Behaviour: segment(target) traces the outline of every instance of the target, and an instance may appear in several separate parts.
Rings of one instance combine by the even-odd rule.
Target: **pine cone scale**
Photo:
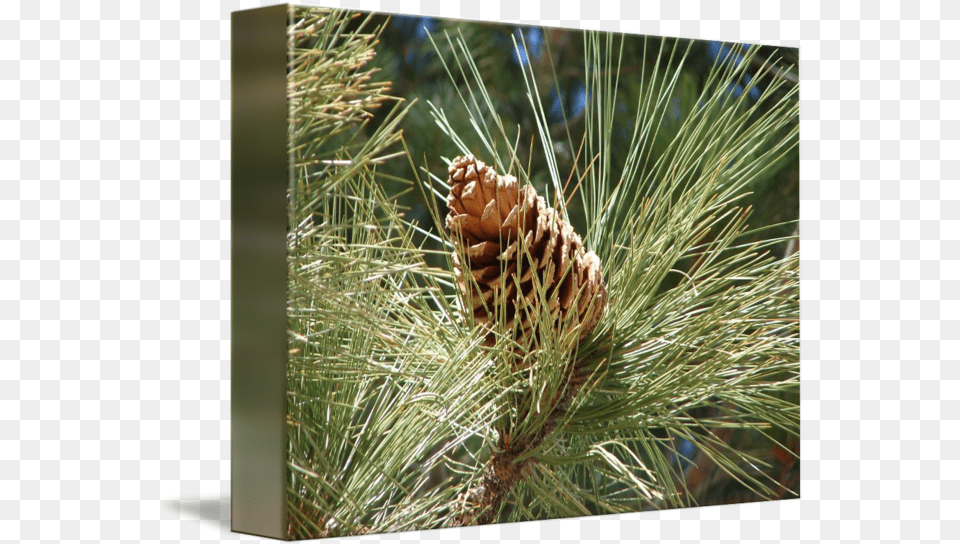
[[[451,190],[447,200],[449,210],[446,221],[455,246],[454,263],[458,288],[477,323],[496,326],[502,333],[512,334],[521,347],[536,347],[546,332],[541,328],[553,326],[559,330],[569,325],[579,326],[578,340],[585,338],[596,326],[606,304],[606,290],[600,271],[600,261],[594,253],[586,251],[580,238],[556,210],[547,206],[531,185],[520,186],[514,176],[497,174],[494,169],[470,156],[455,158],[448,169]],[[494,338],[492,330],[485,336],[485,343],[492,345]]]

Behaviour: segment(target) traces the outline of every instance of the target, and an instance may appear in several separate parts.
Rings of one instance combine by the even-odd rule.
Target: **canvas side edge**
[[[286,82],[288,5],[280,5],[231,13],[231,23],[231,351],[231,527],[232,531],[282,539],[286,538],[286,378],[287,350],[286,318],[287,278],[286,248],[288,167]]]

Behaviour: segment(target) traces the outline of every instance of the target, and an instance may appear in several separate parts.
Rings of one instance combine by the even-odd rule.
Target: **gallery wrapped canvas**
[[[232,517],[234,530],[285,539],[308,539],[795,498],[799,496],[798,51],[789,48],[393,15],[316,7],[277,6],[233,13],[233,224]]]

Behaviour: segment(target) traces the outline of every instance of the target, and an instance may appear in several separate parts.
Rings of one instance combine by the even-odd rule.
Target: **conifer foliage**
[[[794,69],[777,51],[726,44],[715,51],[699,42],[593,33],[516,30],[455,21],[433,21],[413,32],[420,45],[391,48],[386,19],[327,8],[291,8],[289,72],[291,181],[288,239],[288,537],[315,538],[796,497],[799,435],[799,259],[795,249],[795,211],[766,209],[789,184],[797,161],[798,91]],[[408,64],[444,79],[428,92],[389,68]]]

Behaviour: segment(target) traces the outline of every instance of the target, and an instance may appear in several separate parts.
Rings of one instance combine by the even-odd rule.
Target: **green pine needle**
[[[548,122],[543,103],[559,67],[524,65],[522,79],[534,124],[525,128],[501,117],[486,74],[492,67],[472,55],[471,30],[434,42],[438,59],[456,91],[456,99],[427,104],[434,121],[447,138],[438,157],[413,157],[400,131],[415,110],[390,96],[389,84],[377,82],[371,63],[379,33],[369,18],[323,8],[292,8],[289,80],[291,162],[289,235],[288,500],[289,537],[311,538],[450,526],[506,435],[532,444],[518,459],[528,467],[494,514],[503,522],[696,505],[714,500],[701,492],[703,477],[741,487],[755,499],[791,497],[796,491],[773,476],[770,448],[788,451],[799,432],[799,256],[783,254],[779,225],[757,228],[743,199],[795,154],[798,140],[797,84],[773,75],[761,89],[755,76],[736,99],[725,90],[759,63],[761,74],[789,73],[777,60],[758,60],[756,49],[737,49],[741,63],[715,63],[705,75],[701,96],[686,96],[680,91],[693,42],[586,32],[583,46],[588,99],[585,112],[558,132]],[[524,183],[539,180],[546,200],[577,226],[587,249],[598,253],[609,295],[608,306],[595,332],[576,348],[546,312],[539,318],[546,338],[516,366],[511,331],[501,331],[493,348],[484,347],[470,320],[462,320],[440,200],[449,192],[444,168],[455,155],[471,153]],[[425,199],[438,230],[410,221],[398,203],[396,192],[414,189]],[[643,63],[638,93],[625,86],[624,54],[637,43],[657,61]],[[568,387],[572,362],[589,371],[564,410],[557,411],[558,393]],[[632,99],[627,145],[615,133],[625,115],[617,105]],[[547,169],[534,172],[525,146],[532,138]],[[385,172],[384,164],[413,166],[410,183]],[[682,121],[666,122],[677,99],[685,106]],[[693,442],[696,454],[684,458],[681,441]],[[372,129],[372,111],[390,109]],[[559,157],[560,149],[582,151]],[[755,87],[760,99],[746,100]]]

